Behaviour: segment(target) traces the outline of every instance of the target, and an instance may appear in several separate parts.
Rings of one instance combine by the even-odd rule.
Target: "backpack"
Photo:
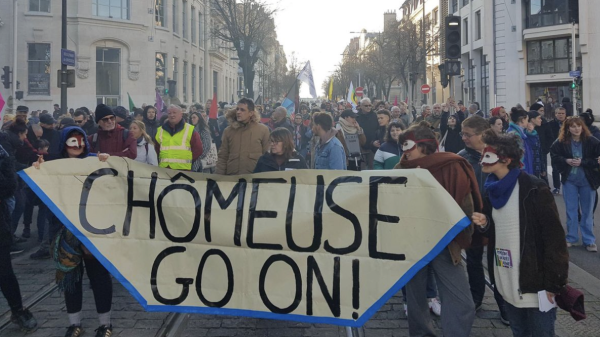
[[[99,150],[97,147],[97,145],[98,133],[96,133],[92,135],[92,148],[97,152],[99,152]],[[129,130],[125,129],[122,135],[124,143],[127,139],[129,134]]]

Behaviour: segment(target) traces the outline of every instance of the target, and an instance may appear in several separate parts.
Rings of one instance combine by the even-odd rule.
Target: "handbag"
[[[218,158],[218,153],[217,148],[215,143],[211,143],[211,147],[209,152],[202,160],[201,158],[202,165],[202,169],[204,169],[216,167]]]

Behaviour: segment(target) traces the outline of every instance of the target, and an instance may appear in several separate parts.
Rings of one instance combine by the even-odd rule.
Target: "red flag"
[[[398,98],[399,97],[395,96],[394,106],[398,106]]]
[[[209,113],[209,119],[217,119],[218,117],[218,113],[217,96],[214,92],[212,102]]]
[[[5,104],[5,100],[3,98],[1,92],[0,94],[0,116],[2,116],[2,111]]]
[[[405,98],[405,103],[408,104],[408,97]]]

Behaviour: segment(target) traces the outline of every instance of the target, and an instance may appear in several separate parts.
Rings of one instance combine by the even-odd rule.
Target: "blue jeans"
[[[570,243],[577,243],[579,239],[578,231],[580,226],[584,246],[590,245],[595,243],[595,237],[593,231],[593,211],[596,195],[594,191],[587,182],[578,184],[567,180],[563,187],[563,192],[567,215],[567,230],[566,241]],[[581,210],[581,220],[578,219],[578,211]]]
[[[542,312],[537,308],[517,308],[505,301],[505,306],[511,329],[514,337],[555,337],[556,307],[547,312]]]
[[[437,297],[437,288],[435,280],[435,275],[433,269],[429,266],[425,267],[428,268],[427,275],[426,293],[428,299],[435,298]],[[406,290],[406,286],[401,289],[402,293],[404,302],[405,304],[407,301]]]

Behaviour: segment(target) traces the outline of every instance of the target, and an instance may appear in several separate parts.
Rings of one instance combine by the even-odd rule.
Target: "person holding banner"
[[[357,115],[350,109],[346,109],[341,114],[335,129],[339,131],[336,135],[342,144],[346,153],[348,170],[356,171],[360,171],[362,160],[361,148],[365,145],[367,140],[362,128],[361,128],[356,119]]]
[[[151,105],[149,105],[144,108],[143,115],[143,121],[146,127],[146,131],[151,138],[151,139],[155,139],[156,133],[160,125],[157,116],[157,108]]]
[[[318,112],[313,115],[313,134],[318,137],[319,141],[315,147],[314,156],[315,169],[334,170],[347,170],[346,158],[346,154],[343,146],[336,135],[338,132],[333,127],[333,120],[330,114],[326,112]]]
[[[194,127],[184,121],[182,109],[176,105],[171,105],[168,109],[168,115],[167,120],[157,131],[155,148],[158,155],[160,167],[169,168],[179,170],[192,171],[192,162],[202,155],[203,151],[203,147],[200,134],[194,131]]]
[[[554,198],[549,188],[544,181],[528,174],[520,169],[520,161],[523,153],[517,137],[513,135],[498,135],[492,130],[488,130],[483,133],[483,139],[486,144],[481,161],[482,170],[489,175],[485,184],[486,194],[482,213],[475,212],[472,216],[473,223],[489,238],[488,255],[489,276],[504,299],[510,326],[514,336],[554,336],[554,326],[556,318],[555,296],[565,287],[568,278],[569,256],[563,230]]]
[[[431,129],[429,123],[421,122],[410,127],[405,133],[400,136],[399,141],[402,145],[403,154],[400,161],[394,169],[427,169],[433,176],[449,193],[467,216],[471,217],[473,212],[482,208],[481,196],[473,169],[467,160],[455,154],[446,152],[438,152],[438,143],[436,135]],[[460,263],[462,259],[461,250],[466,248],[470,245],[473,228],[470,224],[466,229],[459,233],[449,245],[437,256],[428,265],[434,272],[442,305],[441,318],[444,335],[449,336],[469,336],[475,316],[475,309],[465,272]],[[409,336],[435,336],[431,320],[426,290],[428,268],[424,267],[406,284],[407,302],[410,312],[408,316]]]
[[[77,337],[82,335],[84,330],[81,325],[82,313],[83,291],[82,281],[84,269],[88,276],[93,293],[100,324],[96,332],[96,337],[110,337],[112,333],[111,315],[112,299],[112,281],[110,273],[105,268],[83,245],[74,234],[67,230],[57,217],[54,215],[48,232],[52,242],[50,250],[57,268],[56,279],[59,289],[64,291],[65,301],[70,325],[67,329],[65,337]],[[55,156],[50,156],[50,159],[77,158],[84,158],[97,155],[90,153],[90,145],[84,130],[79,127],[73,126],[64,128],[61,134],[61,140],[59,146],[59,154]],[[97,153],[99,161],[106,161],[111,155],[104,153]],[[37,170],[45,162],[41,155],[36,163],[32,163]]]
[[[291,133],[285,128],[276,128],[271,134],[269,139],[270,145],[270,151],[262,155],[259,159],[253,173],[257,173],[275,171],[285,171],[301,169],[308,169],[307,165],[303,157],[296,152]]]

